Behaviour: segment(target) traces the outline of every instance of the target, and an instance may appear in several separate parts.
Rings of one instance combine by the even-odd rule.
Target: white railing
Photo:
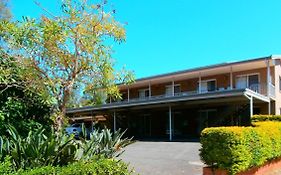
[[[247,87],[249,89],[257,93],[267,96],[267,84],[262,84],[258,83],[256,84],[252,84],[251,86]]]
[[[271,82],[268,87],[267,84],[254,84],[248,87],[248,89],[250,89],[255,92],[263,95],[275,98],[275,87]]]
[[[259,84],[252,84],[251,86],[244,88],[232,88],[234,89],[226,88],[219,88],[214,91],[210,91],[202,92],[201,93],[197,90],[193,91],[187,91],[176,93],[175,92],[174,96],[171,94],[165,94],[161,95],[135,98],[125,99],[123,101],[119,101],[113,102],[111,102],[115,104],[118,103],[123,103],[138,102],[154,100],[159,99],[163,99],[188,96],[199,94],[204,94],[218,92],[226,91],[230,91],[240,89],[249,89],[257,93],[267,96],[267,84],[263,84],[257,83]],[[275,86],[271,84],[270,83],[269,89],[269,93],[270,97],[275,97]]]
[[[275,86],[274,85],[270,83],[269,86],[269,96],[275,98]]]

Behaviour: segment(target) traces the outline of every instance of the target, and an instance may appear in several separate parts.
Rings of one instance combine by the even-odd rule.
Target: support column
[[[128,97],[128,103],[130,100],[130,93],[129,86],[127,91]]]
[[[250,117],[254,116],[253,115],[253,97],[251,95],[250,100]]]
[[[199,83],[198,81],[199,85],[198,91],[200,91],[197,93],[201,93],[201,73],[199,73]]]
[[[114,134],[116,131],[116,113],[114,109],[113,118],[113,122]]]
[[[268,106],[268,114],[271,115],[271,103],[269,99]]]
[[[149,100],[151,97],[151,83],[149,81]]]
[[[233,78],[232,65],[230,68],[230,88],[232,91],[233,87]]]
[[[266,60],[267,68],[267,87],[266,85],[267,89],[267,96],[270,97],[270,85],[271,81],[270,70],[270,64],[269,59]]]
[[[175,96],[175,94],[174,87],[175,89],[174,83],[174,79],[172,82],[172,96]]]
[[[172,141],[172,113],[171,106],[169,106],[169,141]]]

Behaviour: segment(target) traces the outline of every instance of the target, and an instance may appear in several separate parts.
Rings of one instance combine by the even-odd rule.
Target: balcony
[[[233,88],[231,89],[230,87],[226,88],[218,88],[214,90],[210,91],[199,92],[199,90],[189,91],[184,91],[184,92],[164,94],[155,96],[151,96],[135,98],[131,98],[117,101],[115,102],[110,103],[113,104],[120,104],[127,103],[142,102],[149,101],[162,100],[174,98],[183,97],[187,97],[197,95],[202,95],[207,94],[205,95],[213,94],[217,94],[221,92],[234,92],[238,90],[244,90],[248,89],[257,94],[260,95],[267,97],[275,98],[275,87],[274,85],[270,83],[269,87],[269,91],[267,91],[268,88],[266,83],[262,84],[260,83],[258,84],[254,84],[250,86],[241,88]]]

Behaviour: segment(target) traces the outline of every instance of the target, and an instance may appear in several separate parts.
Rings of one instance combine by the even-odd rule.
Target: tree
[[[25,76],[26,69],[22,68],[15,62],[13,58],[4,58],[4,56],[0,54],[0,118],[0,132],[2,136],[6,130],[8,125],[11,125],[16,128],[21,135],[25,135],[31,130],[38,128],[42,126],[46,128],[51,125],[51,121],[49,117],[50,110],[50,106],[48,102],[42,94],[39,94],[33,91],[31,87],[26,87],[24,82],[25,80]]]
[[[2,19],[9,20],[12,16],[12,15],[8,7],[9,0],[1,0],[0,3],[0,19]]]
[[[87,93],[91,90],[94,92],[101,89],[109,96],[113,98],[118,98],[120,97],[116,83],[121,81],[125,76],[127,81],[131,81],[133,78],[132,74],[123,75],[115,70],[111,55],[112,48],[109,46],[115,42],[120,43],[125,41],[125,30],[122,24],[116,21],[114,17],[115,10],[107,10],[107,1],[95,4],[91,4],[84,0],[78,1],[67,0],[62,2],[61,9],[61,15],[57,17],[42,7],[46,14],[39,19],[32,19],[26,18],[21,22],[12,22],[2,21],[0,25],[0,36],[3,38],[9,49],[6,53],[17,60],[22,65],[29,68],[37,73],[39,78],[34,81],[34,76],[26,76],[32,81],[28,84],[40,90],[46,87],[51,96],[55,97],[54,109],[56,128],[61,130],[65,117],[67,104],[75,91],[83,91],[87,88]]]

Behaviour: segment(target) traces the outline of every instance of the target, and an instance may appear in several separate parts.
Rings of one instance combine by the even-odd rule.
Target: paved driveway
[[[135,171],[141,175],[179,175],[183,174],[188,175],[202,175],[202,171],[203,163],[200,161],[198,148],[199,149],[201,145],[197,142],[147,142],[139,141],[132,144],[125,148],[125,152],[121,156],[120,158],[134,167]]]

